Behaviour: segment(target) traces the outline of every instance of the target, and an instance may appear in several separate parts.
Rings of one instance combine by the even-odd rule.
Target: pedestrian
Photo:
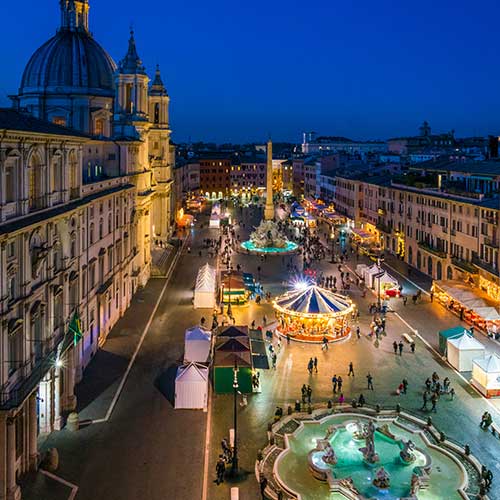
[[[407,394],[408,382],[406,378],[405,377],[402,381],[403,389],[403,393],[406,394]]]
[[[286,335],[287,343],[288,346],[290,343],[291,337],[290,339],[290,335],[288,332]]]
[[[407,304],[407,296],[405,295],[402,296],[403,301],[403,305],[406,306]]]
[[[304,383],[301,389],[302,399],[302,403],[305,404],[307,396],[307,387]]]
[[[343,383],[342,377],[339,375],[337,379],[337,383],[338,391],[341,392]]]
[[[433,290],[431,290],[430,293],[430,300],[431,304],[433,302],[434,294]]]
[[[262,500],[266,500],[266,496],[265,492],[268,482],[267,478],[263,475],[262,475],[260,479],[260,489]]]
[[[276,353],[273,353],[272,356],[272,367],[275,371],[276,370],[277,358],[277,357]]]
[[[374,390],[373,383],[373,379],[372,375],[368,372],[367,376],[366,374],[367,382],[367,388],[370,390]]]
[[[421,409],[422,410],[427,410],[428,396],[428,392],[426,391],[424,391],[423,396],[423,405]]]
[[[395,341],[393,343],[393,347],[394,353],[396,356],[398,349],[398,345],[397,341]]]
[[[362,393],[361,393],[358,399],[358,406],[363,407],[365,403],[365,399]]]
[[[349,369],[348,376],[352,375],[354,378],[354,372],[352,360],[349,364]]]
[[[328,340],[326,336],[323,336],[322,345],[322,350],[324,351],[328,351],[329,346],[328,345]]]
[[[339,397],[338,402],[339,404],[343,404],[345,401],[345,399],[343,393],[341,393]]]
[[[399,355],[402,356],[403,348],[403,343],[401,340],[398,345],[399,351]]]
[[[312,394],[312,389],[310,385],[308,385],[307,388],[307,395],[308,403],[311,404]]]
[[[451,386],[449,393],[450,396],[450,400],[454,400],[455,394],[455,389],[452,387]]]
[[[308,363],[308,364],[307,368],[310,374],[312,374],[313,369],[314,365],[314,362],[312,357],[311,357]]]
[[[356,328],[356,334],[358,339],[360,339],[360,328],[358,325]]]
[[[431,380],[429,379],[431,378],[427,378],[425,382],[426,387],[427,391],[430,391],[432,384]]]
[[[437,413],[436,405],[438,400],[438,397],[436,393],[433,393],[431,397],[431,405],[432,403],[431,412]]]
[[[336,394],[337,390],[337,386],[338,380],[336,374],[334,374],[331,380],[332,382],[332,389],[334,394]]]
[[[318,361],[317,357],[314,357],[313,363],[315,372],[318,373]]]
[[[223,482],[224,482],[225,468],[225,462],[223,456],[224,455],[219,455],[219,458],[216,464],[216,479],[214,482],[218,485]]]
[[[415,351],[416,345],[414,341],[412,341],[410,345],[411,352],[414,353],[415,353]]]

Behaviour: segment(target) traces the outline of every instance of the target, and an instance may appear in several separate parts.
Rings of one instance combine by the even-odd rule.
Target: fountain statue
[[[363,455],[364,460],[370,464],[373,464],[379,461],[379,456],[376,452],[374,443],[375,425],[371,419],[363,431],[363,437],[365,440],[365,447],[358,449]]]
[[[272,247],[277,248],[283,248],[287,246],[288,241],[280,232],[276,223],[271,220],[263,220],[260,224],[250,236],[250,240],[256,248],[268,248]]]
[[[410,440],[403,442],[403,448],[400,453],[400,457],[404,464],[409,464],[415,461],[416,457],[413,451],[415,447],[414,443]]]
[[[372,483],[375,486],[380,489],[388,489],[390,486],[390,477],[386,470],[385,470],[383,466],[378,470],[376,471],[375,476]]]
[[[325,451],[324,455],[322,457],[323,462],[330,465],[335,465],[337,462],[337,458],[334,450],[330,443],[327,443],[324,447],[324,451]]]
[[[421,483],[419,478],[417,474],[413,473],[411,477],[410,494],[414,496],[417,494],[420,488]]]

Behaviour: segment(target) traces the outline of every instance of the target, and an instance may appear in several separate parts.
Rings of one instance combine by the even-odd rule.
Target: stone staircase
[[[164,247],[159,247],[155,246],[151,252],[152,262],[151,275],[155,277],[162,277],[166,276],[167,271],[171,261],[171,257],[175,252],[175,247],[169,244]]]

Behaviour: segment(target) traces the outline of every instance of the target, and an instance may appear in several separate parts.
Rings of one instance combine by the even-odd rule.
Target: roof
[[[463,333],[468,333],[468,330],[463,327],[459,326],[456,326],[439,332],[439,335],[446,338],[450,338],[459,336],[465,334]]]
[[[185,331],[185,341],[206,341],[210,342],[211,338],[211,332],[202,328],[199,326],[195,326],[190,328]]]
[[[500,160],[472,161],[468,160],[464,161],[449,158],[447,155],[446,156],[420,163],[411,167],[412,170],[424,170],[440,172],[459,172],[469,174],[500,176]]]
[[[493,353],[493,354],[488,355],[484,358],[474,359],[473,363],[480,367],[484,372],[491,373],[500,373],[500,358],[497,354]]]
[[[146,75],[146,72],[142,62],[138,55],[134,35],[134,31],[130,30],[130,35],[127,54],[125,56],[119,63],[119,72],[122,74],[135,74]]]
[[[462,336],[458,337],[450,338],[447,342],[451,344],[460,350],[485,350],[485,347],[477,340],[465,332]]]
[[[242,367],[246,366],[251,367],[252,365],[252,357],[250,351],[242,352],[230,352],[216,351],[213,363],[214,367],[234,367],[236,364],[238,367]]]
[[[276,299],[275,303],[275,307],[285,313],[300,315],[304,314],[313,315],[317,314],[324,315],[330,315],[332,316],[344,313],[351,309],[352,303],[349,298],[319,287],[314,284],[302,289],[288,292]]]
[[[91,139],[90,135],[62,126],[37,118],[27,113],[23,113],[10,108],[0,108],[0,129],[11,130],[35,133],[69,136],[77,138]]]
[[[215,269],[207,263],[199,269],[196,280],[195,291],[199,292],[202,291],[211,292],[215,292],[216,284],[216,273]]]
[[[179,366],[177,370],[176,382],[180,381],[185,382],[191,382],[208,381],[208,367],[194,362],[186,365]]]
[[[219,327],[217,335],[219,337],[248,337],[248,326],[244,325],[237,326],[234,325],[226,327]]]
[[[216,347],[216,351],[225,352],[250,352],[250,341],[248,337],[243,337],[241,338],[230,338],[226,340],[221,341]]]

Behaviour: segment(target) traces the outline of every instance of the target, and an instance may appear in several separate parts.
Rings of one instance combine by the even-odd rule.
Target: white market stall
[[[195,362],[204,363],[208,361],[210,355],[211,345],[211,332],[202,328],[199,326],[195,326],[185,331],[184,356],[184,363]]]
[[[200,268],[197,275],[194,293],[194,308],[212,308],[216,307],[216,299],[217,285],[216,272],[215,268],[211,266],[208,263]]]
[[[208,367],[195,363],[189,363],[178,368],[175,382],[175,409],[200,409],[207,410],[208,394],[208,380],[209,374]]]
[[[485,347],[478,340],[466,333],[458,337],[447,339],[447,360],[454,368],[460,372],[465,372],[472,371],[473,364],[473,360],[476,359],[484,358],[485,352]]]
[[[364,280],[365,272],[367,270],[369,266],[368,266],[365,264],[357,264],[356,269],[356,273],[360,278]]]
[[[382,268],[377,265],[374,265],[369,268],[365,269],[364,274],[364,279],[367,287],[372,288],[374,288],[375,284],[375,280],[374,277],[375,275],[383,273],[384,271]]]
[[[473,360],[472,373],[472,384],[484,395],[489,398],[490,397],[500,396],[500,358],[497,354],[493,353],[481,359],[477,359]]]

